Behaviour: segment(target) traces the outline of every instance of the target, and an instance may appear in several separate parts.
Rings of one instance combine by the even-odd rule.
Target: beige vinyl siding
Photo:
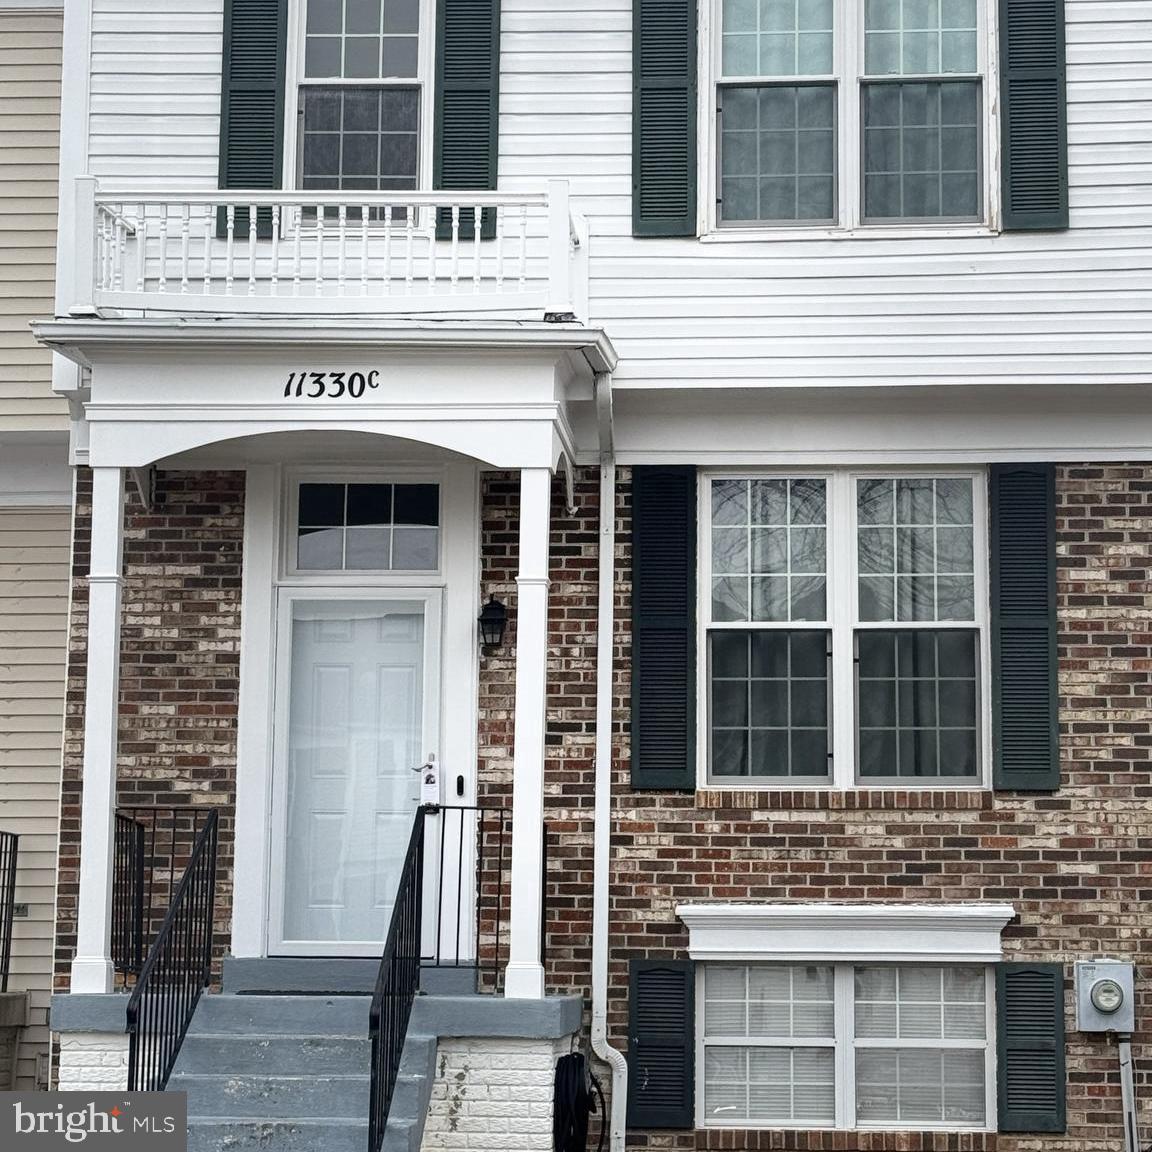
[[[55,870],[59,801],[71,516],[66,508],[0,509],[0,829],[20,835],[16,901],[29,904],[29,918],[15,921],[10,990],[30,992],[32,1026],[23,1032],[18,1067],[18,1088],[33,1088],[37,1053],[48,1051],[47,1015],[51,990],[55,892]]]
[[[30,319],[52,315],[55,267],[62,17],[60,12],[0,9],[0,431],[66,429],[65,403],[50,393],[51,356],[34,342],[28,326]]]

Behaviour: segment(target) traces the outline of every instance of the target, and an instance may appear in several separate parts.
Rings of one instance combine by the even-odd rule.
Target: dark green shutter
[[[637,467],[633,471],[633,615],[631,760],[634,789],[694,789],[695,780],[696,471],[691,467]]]
[[[1003,223],[1006,231],[1068,228],[1068,183],[1066,68],[1064,0],[1000,0],[1000,30],[1003,185]]]
[[[999,1124],[1000,1132],[1063,1133],[1066,1126],[1064,983],[1063,969],[1061,964],[1003,963],[996,966],[997,1049]]]
[[[991,530],[992,676],[995,787],[1006,790],[1051,791],[1060,787],[1058,711],[1054,467],[1048,464],[994,465],[990,479]]]
[[[460,191],[496,190],[498,174],[500,60],[500,0],[439,0],[437,24],[434,154],[434,185],[437,190]],[[473,219],[470,213],[462,213],[458,233],[462,239],[473,239]],[[482,216],[482,237],[489,238],[495,234],[495,213],[489,209]],[[451,237],[451,212],[440,211],[437,233],[443,238]]]
[[[690,1129],[694,1127],[694,1015],[695,986],[693,961],[659,960],[633,960],[630,964],[629,997],[629,1026],[627,1127],[658,1129]]]
[[[697,128],[697,0],[633,0],[633,228],[636,236],[696,236]]]
[[[224,0],[223,56],[219,182],[220,188],[269,191],[282,188],[285,108],[285,62],[288,0]],[[247,238],[248,214],[245,208],[236,212],[235,235]],[[260,213],[260,235],[270,235],[271,214]],[[224,231],[223,213],[217,224]]]

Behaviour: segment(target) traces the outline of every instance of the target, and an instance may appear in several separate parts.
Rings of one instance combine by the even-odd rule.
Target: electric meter
[[[1133,965],[1125,962],[1104,959],[1076,964],[1077,1027],[1078,1031],[1129,1033],[1135,1030]]]

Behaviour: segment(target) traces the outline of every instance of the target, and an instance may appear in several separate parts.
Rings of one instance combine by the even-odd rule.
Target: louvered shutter
[[[222,189],[275,190],[282,187],[284,137],[287,0],[225,0],[224,24],[219,184]],[[238,236],[248,236],[248,210],[238,210],[234,225]],[[260,235],[270,235],[271,213],[258,213]],[[222,212],[217,226],[223,233],[225,224]]]
[[[1000,0],[1000,31],[1003,186],[1003,218],[1006,231],[1068,228],[1068,171],[1064,0]]]
[[[630,965],[629,998],[628,1104],[627,1123],[630,1128],[665,1129],[690,1129],[694,1127],[694,1051],[695,1047],[694,1008],[694,962],[633,960]]]
[[[1060,785],[1058,714],[1054,467],[1046,464],[994,465],[990,477],[994,762],[994,786],[1005,790],[1052,791]]]
[[[697,132],[697,23],[696,0],[633,0],[633,210],[634,232],[637,236],[696,236]]]
[[[500,68],[500,0],[438,0],[435,107],[434,180],[436,189],[452,191],[493,190],[497,189]],[[458,233],[462,239],[473,239],[474,223],[471,213],[462,213]],[[482,238],[489,238],[495,234],[495,213],[490,209],[482,214]],[[451,212],[442,210],[438,219],[438,233],[442,238],[451,237]]]
[[[1058,964],[1001,963],[996,970],[997,1047],[999,1126],[1000,1132],[1061,1133],[1066,1128],[1065,1043],[1063,968]]]
[[[691,467],[636,467],[633,471],[633,612],[631,762],[634,789],[694,789],[695,781],[696,471]]]

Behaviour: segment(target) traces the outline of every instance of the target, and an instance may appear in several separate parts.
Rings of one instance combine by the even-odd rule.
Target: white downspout
[[[627,1063],[622,1053],[608,1043],[607,1034],[609,936],[613,689],[615,530],[615,465],[612,435],[612,405],[611,376],[606,373],[596,376],[596,399],[600,446],[599,537],[594,834],[594,891],[592,957],[592,1016],[591,1039],[595,1055],[610,1066],[612,1076],[611,1095],[610,1152],[625,1152],[627,1089]]]

